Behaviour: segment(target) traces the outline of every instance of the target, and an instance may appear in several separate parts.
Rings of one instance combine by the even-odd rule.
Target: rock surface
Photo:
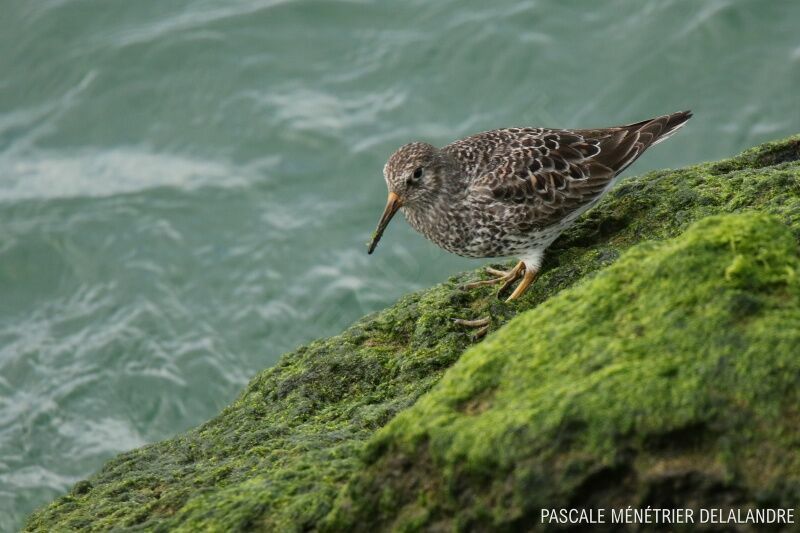
[[[540,508],[574,506],[793,506],[800,496],[799,415],[800,355],[800,136],[756,147],[733,159],[626,179],[551,248],[539,281],[517,305],[500,304],[490,288],[466,293],[457,286],[476,272],[406,297],[387,310],[365,317],[340,335],[299,348],[255,377],[237,401],[208,423],[169,440],[124,453],[108,462],[102,470],[29,518],[27,530],[95,529],[226,530],[526,529],[539,527]],[[492,313],[494,333],[477,345],[451,319],[483,316]]]

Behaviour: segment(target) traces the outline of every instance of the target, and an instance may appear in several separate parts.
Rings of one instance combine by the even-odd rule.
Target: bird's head
[[[391,155],[384,168],[384,176],[388,190],[388,200],[368,249],[368,254],[373,252],[387,225],[400,207],[410,210],[424,209],[434,201],[442,187],[444,170],[446,165],[445,158],[439,150],[430,144],[419,142],[414,142],[401,147]]]

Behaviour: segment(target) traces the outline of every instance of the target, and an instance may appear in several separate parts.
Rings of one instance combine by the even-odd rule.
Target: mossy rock
[[[624,508],[629,505],[642,508],[793,507],[800,495],[800,435],[797,431],[800,372],[800,262],[797,243],[784,225],[766,214],[707,217],[676,239],[637,246],[589,282],[565,291],[517,317],[489,339],[466,352],[434,388],[375,435],[367,447],[366,466],[353,477],[328,525],[337,530],[515,530],[541,527],[540,510],[565,507]]]
[[[535,287],[515,305],[498,302],[491,288],[465,293],[458,285],[479,273],[464,274],[429,290],[404,297],[391,308],[364,318],[340,335],[301,347],[255,377],[240,398],[213,420],[175,438],[124,453],[108,462],[102,470],[29,518],[26,530],[182,529],[295,531],[355,526],[446,524],[516,524],[533,504],[564,493],[584,502],[597,501],[610,491],[599,482],[616,471],[618,480],[636,479],[648,454],[641,452],[629,459],[598,421],[584,420],[571,408],[591,407],[611,425],[627,421],[625,445],[634,450],[666,449],[697,431],[697,455],[717,452],[709,443],[726,443],[720,450],[755,450],[779,463],[792,433],[778,435],[761,449],[766,429],[729,434],[713,422],[727,407],[726,396],[713,396],[713,382],[692,380],[680,370],[678,346],[650,345],[650,358],[634,365],[633,351],[614,366],[617,350],[639,350],[658,337],[657,323],[638,323],[663,311],[668,323],[684,329],[692,346],[704,345],[696,360],[711,364],[722,341],[768,350],[756,376],[739,375],[742,399],[752,399],[759,416],[787,414],[797,397],[780,393],[781,387],[796,376],[781,342],[788,342],[791,328],[770,325],[797,318],[796,284],[775,265],[797,261],[789,249],[800,235],[800,136],[754,148],[731,160],[626,179],[552,246]],[[520,402],[548,389],[552,412],[524,411],[552,425],[541,428],[587,456],[558,456],[565,464],[558,468],[524,448],[534,428],[495,437],[508,445],[496,450],[504,466],[529,453],[528,495],[514,492],[519,485],[498,470],[485,471],[478,446],[460,474],[450,462],[475,434],[470,425],[486,416],[512,425],[523,413],[496,411],[505,391],[521,391]],[[531,338],[518,324],[537,321],[552,308],[569,308],[572,314],[554,320],[583,338],[574,342],[590,351],[536,357],[556,374],[524,374],[506,380],[506,361],[515,335],[520,335],[520,353],[532,354]],[[643,418],[623,415],[625,401],[641,397],[640,378],[658,370],[676,387],[651,393],[682,406],[667,420],[672,430],[644,433]],[[662,244],[645,244],[616,261],[638,243],[675,238],[694,222],[718,213],[771,212],[773,220],[758,216],[712,219],[738,247],[734,250],[714,244],[714,225]],[[496,334],[459,359],[474,341],[451,320],[492,314]],[[439,413],[453,406],[450,443],[429,440],[432,420],[419,420],[419,433],[409,422],[415,413]],[[703,252],[711,265],[727,265],[721,279],[675,255],[680,272],[659,260],[681,246]],[[689,338],[697,328],[680,317],[703,316],[720,324],[732,319],[738,327],[707,338]],[[718,371],[730,386],[740,365],[759,362],[756,352],[742,360],[731,355]],[[735,477],[728,458],[714,458],[726,487],[756,487]],[[457,406],[442,398],[453,374],[467,380],[459,389],[465,395]],[[672,316],[653,300],[661,293],[687,299]],[[368,492],[397,460],[377,508],[374,494]],[[631,287],[642,287],[642,297],[620,289],[622,265],[627,265]],[[481,512],[455,515],[453,509],[472,496]],[[423,480],[420,492],[431,504],[409,503],[410,486]],[[724,305],[701,299],[712,286],[728,295]],[[597,297],[605,283],[610,292],[602,306],[588,308],[581,302]],[[757,496],[777,501],[787,497],[789,488]],[[617,406],[607,414],[601,405],[588,406],[590,396]],[[652,299],[654,306],[638,318],[633,311]],[[489,364],[465,375],[470,360]],[[489,503],[490,494],[523,498]],[[568,347],[566,340],[548,339],[553,349]],[[760,396],[760,383],[775,390],[773,396]],[[737,232],[752,236],[757,245],[736,239]],[[680,498],[682,484],[662,491]],[[598,335],[598,323],[612,323],[615,327]],[[756,469],[750,475],[767,477],[780,474]],[[580,481],[585,472],[595,472],[595,482]],[[559,375],[581,377],[576,387]],[[699,426],[681,425],[695,415]],[[557,392],[565,403],[552,403]],[[508,327],[502,324],[523,311]],[[494,492],[476,490],[489,484]],[[551,465],[539,472],[533,465]]]

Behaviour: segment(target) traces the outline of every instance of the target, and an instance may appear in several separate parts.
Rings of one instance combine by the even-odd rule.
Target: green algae
[[[29,518],[27,530],[104,529],[304,530],[392,524],[412,529],[427,524],[510,524],[549,494],[569,494],[585,502],[604,493],[579,476],[593,471],[596,480],[616,471],[625,482],[648,456],[640,454],[626,464],[619,443],[569,410],[589,402],[609,420],[626,423],[614,429],[628,434],[625,446],[669,446],[671,431],[698,444],[695,453],[703,458],[708,440],[691,438],[693,426],[680,426],[695,415],[700,435],[723,435],[727,442],[761,438],[764,434],[744,431],[732,436],[701,420],[724,408],[724,389],[705,404],[700,401],[702,383],[669,363],[613,364],[614,353],[656,339],[657,322],[641,323],[634,310],[644,302],[612,281],[622,265],[648,274],[651,284],[680,295],[688,275],[658,261],[673,246],[712,246],[709,262],[725,264],[717,282],[738,286],[720,306],[702,299],[701,289],[687,291],[676,316],[665,315],[678,332],[694,331],[688,318],[695,312],[714,323],[735,318],[737,326],[704,347],[703,356],[718,345],[746,347],[756,337],[773,353],[786,355],[786,344],[795,340],[788,328],[777,332],[766,318],[780,299],[786,313],[772,320],[789,320],[797,310],[793,283],[786,238],[775,222],[760,219],[741,222],[712,218],[707,224],[753,236],[764,251],[757,254],[747,242],[731,237],[728,249],[696,238],[638,247],[608,271],[591,279],[637,243],[674,238],[694,222],[716,214],[758,211],[771,214],[800,240],[800,136],[758,147],[729,160],[627,179],[554,244],[546,259],[540,279],[524,298],[511,306],[497,301],[491,288],[464,293],[457,285],[479,274],[462,275],[432,289],[408,296],[387,310],[362,319],[339,336],[318,341],[283,356],[278,365],[255,376],[240,398],[213,420],[180,436],[123,454],[108,462],[102,470]],[[505,357],[490,357],[489,350],[528,353],[533,339],[515,324],[534,319],[546,305],[565,306],[554,299],[573,299],[572,315],[556,319],[570,325],[592,357],[572,354],[540,361],[541,369],[508,377]],[[640,433],[643,416],[624,418],[623,405],[653,373],[676,379],[674,389],[654,389],[651,395],[673,399],[679,408],[663,422],[674,428],[660,433]],[[548,400],[549,411],[534,410],[548,425],[541,426],[575,454],[558,454],[543,439],[524,440],[535,431],[531,426],[503,434],[477,422],[486,414],[494,425],[520,420],[508,391],[530,391],[521,397],[530,398],[540,387],[558,394]],[[452,369],[464,382],[445,404],[439,393],[425,394],[448,372],[436,392],[452,383],[449,370],[473,341],[451,320],[487,315],[493,315],[492,330],[502,329]],[[751,368],[761,374],[750,383],[746,374],[737,374],[743,400],[757,397],[758,380],[779,385],[779,370],[731,355],[716,367],[705,357],[704,377]],[[498,474],[498,466],[518,465],[513,449],[534,444],[541,447],[525,459],[532,465],[520,479]],[[726,483],[739,474],[729,465],[731,454],[746,449],[732,444],[714,450],[716,471]],[[603,305],[587,308],[580,291],[594,282],[612,292]],[[485,446],[474,441],[479,427],[495,437],[497,463],[484,460]],[[467,497],[477,498],[476,512],[456,520],[451,511]],[[649,347],[656,354],[684,348],[677,333],[669,344]],[[784,413],[793,400],[774,393],[773,413]],[[765,479],[783,471],[777,466],[750,474]],[[763,444],[777,463],[786,448]],[[434,419],[446,424],[452,432],[428,432]],[[600,336],[594,323],[612,320],[614,327]],[[579,388],[558,375],[580,375]],[[517,313],[534,308],[506,327],[500,327]],[[780,359],[781,370],[793,371],[792,361]],[[659,277],[644,267],[659,262]],[[792,436],[783,425],[782,429],[780,444]],[[514,335],[520,335],[519,349],[511,349]],[[613,402],[614,409],[605,414],[605,401]],[[494,492],[476,491],[483,486],[497,487]],[[654,458],[653,468],[669,468]],[[574,292],[564,290],[584,280]],[[655,318],[657,307],[643,314]],[[488,497],[505,497],[490,505]],[[454,470],[457,460],[468,467]],[[764,231],[778,240],[762,239]],[[699,263],[691,269],[706,272]]]
[[[433,390],[377,433],[367,446],[366,465],[351,481],[328,524],[333,529],[514,529],[539,525],[541,509],[591,504],[601,507],[740,504],[793,506],[800,488],[797,423],[797,386],[800,381],[800,264],[797,243],[784,225],[764,213],[707,217],[674,240],[637,246],[589,282],[565,291],[511,321],[495,335],[465,353]]]

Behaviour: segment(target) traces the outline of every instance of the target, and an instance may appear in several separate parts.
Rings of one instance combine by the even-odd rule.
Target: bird
[[[498,297],[520,280],[506,301],[516,300],[526,292],[538,275],[545,251],[556,238],[574,223],[579,216],[597,203],[612,187],[616,178],[650,147],[670,137],[692,117],[691,111],[681,111],[626,125],[591,129],[555,129],[535,127],[511,127],[478,133],[439,148],[425,142],[413,142],[403,145],[390,156],[382,171],[388,190],[388,199],[368,247],[368,253],[372,254],[388,225],[399,209],[411,227],[442,248],[460,256],[476,258],[518,258],[517,265],[507,271],[485,268],[491,279],[465,284],[466,289],[502,283]],[[485,325],[482,320],[461,322],[475,326]]]

